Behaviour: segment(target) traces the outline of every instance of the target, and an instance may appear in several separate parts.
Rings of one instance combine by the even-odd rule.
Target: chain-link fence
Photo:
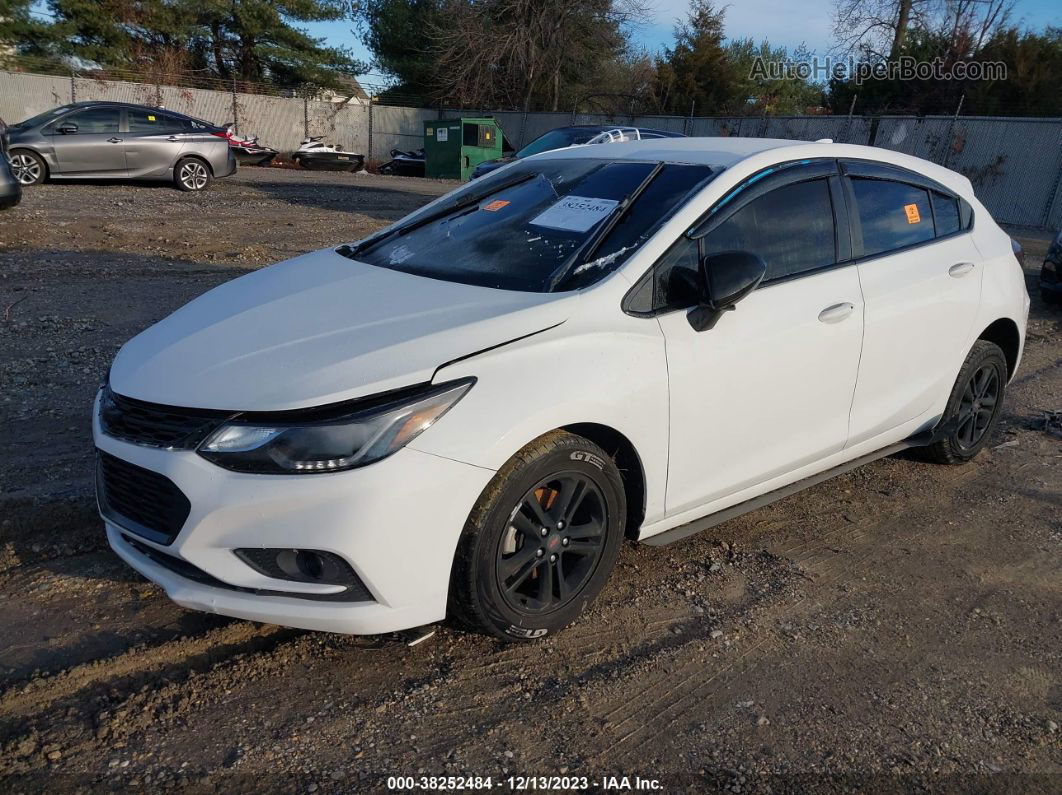
[[[946,166],[969,176],[980,198],[1001,223],[1040,229],[1062,228],[1062,119],[943,116],[750,116],[722,117],[632,116],[553,112],[525,113],[484,109],[444,110],[383,104],[359,89],[345,96],[304,87],[294,88],[190,78],[170,81],[179,85],[165,84],[165,76],[156,76],[154,81],[0,71],[0,118],[13,122],[71,101],[112,100],[166,107],[218,124],[236,122],[239,133],[257,135],[262,142],[283,152],[295,151],[304,137],[320,136],[351,150],[365,153],[370,163],[387,160],[391,149],[420,149],[424,120],[489,115],[497,119],[512,146],[517,149],[553,128],[574,124],[610,124],[648,127],[698,136],[739,136],[811,140],[830,138],[836,141],[882,147],[914,155]]]

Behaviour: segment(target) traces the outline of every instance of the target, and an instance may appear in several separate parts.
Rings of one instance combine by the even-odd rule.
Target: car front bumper
[[[104,517],[109,543],[122,560],[160,586],[178,604],[192,609],[306,629],[356,634],[377,634],[425,624],[445,618],[451,564],[458,540],[472,506],[495,472],[408,448],[364,468],[339,473],[285,476],[240,474],[220,468],[192,451],[175,451],[133,444],[102,435],[94,412],[94,438],[98,450],[168,477],[187,497],[192,507],[179,533],[169,545],[155,543]],[[272,578],[258,572],[233,553],[240,548],[284,548],[321,550],[339,555],[349,563],[372,596],[372,601],[320,601],[340,587]],[[193,566],[208,577],[195,580],[157,562],[163,554]]]

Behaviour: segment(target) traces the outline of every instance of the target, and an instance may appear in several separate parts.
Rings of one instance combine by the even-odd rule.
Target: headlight
[[[199,454],[224,468],[244,472],[275,474],[304,474],[345,470],[375,462],[399,450],[426,429],[461,399],[474,383],[474,379],[448,383],[419,394],[335,418],[310,422],[256,422],[250,419],[228,421],[211,434],[198,449]]]

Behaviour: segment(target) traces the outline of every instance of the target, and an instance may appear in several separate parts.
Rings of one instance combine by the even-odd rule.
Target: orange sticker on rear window
[[[505,200],[495,200],[481,207],[481,209],[492,212],[495,212],[509,205],[512,202]]]
[[[920,215],[918,207],[916,204],[908,204],[904,206],[908,224],[916,224],[920,222]]]

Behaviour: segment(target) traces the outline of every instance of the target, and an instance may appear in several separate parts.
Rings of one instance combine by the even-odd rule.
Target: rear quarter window
[[[959,202],[957,198],[933,190],[931,194],[934,214],[936,233],[938,237],[955,233],[961,229]]]

